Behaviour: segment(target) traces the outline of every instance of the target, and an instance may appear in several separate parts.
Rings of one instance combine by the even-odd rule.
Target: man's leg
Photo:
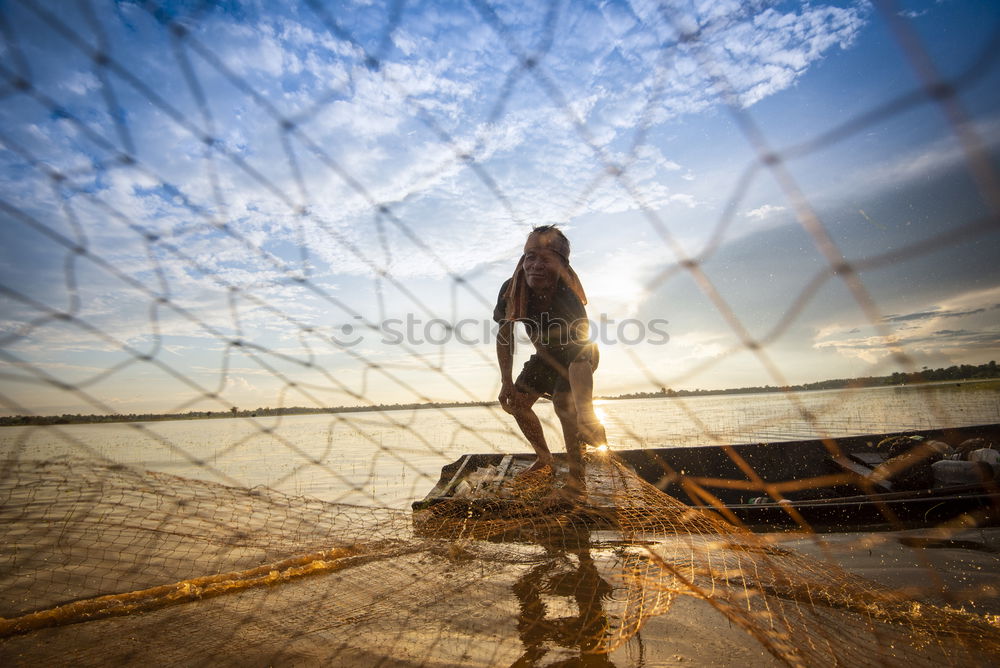
[[[562,426],[566,447],[569,472],[567,483],[568,491],[575,496],[583,494],[586,488],[582,446],[578,433],[577,412],[572,392],[562,391],[553,395],[553,406]]]
[[[533,472],[548,466],[554,468],[554,460],[546,442],[540,421],[532,408],[541,394],[530,392],[525,392],[519,389],[516,393],[509,412],[513,415],[520,429],[537,455],[536,463],[521,473]]]
[[[568,373],[576,414],[577,429],[581,437],[588,443],[595,446],[607,443],[605,431],[593,408],[593,374],[594,368],[590,355],[581,355],[569,365]]]

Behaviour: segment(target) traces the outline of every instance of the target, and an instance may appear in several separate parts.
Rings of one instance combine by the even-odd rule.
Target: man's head
[[[559,278],[569,264],[570,244],[563,232],[553,225],[545,225],[534,228],[528,236],[524,249],[523,269],[528,286],[536,291],[545,291],[555,288]]]

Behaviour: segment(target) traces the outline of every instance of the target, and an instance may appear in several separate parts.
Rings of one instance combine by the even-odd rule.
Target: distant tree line
[[[738,394],[750,394],[774,392],[789,392],[907,385],[934,382],[1000,378],[1000,372],[995,361],[980,365],[958,365],[945,368],[923,370],[911,373],[896,372],[890,375],[828,380],[796,385],[776,386],[771,385],[712,390],[695,389],[691,390],[675,390],[663,388],[656,392],[644,392],[616,395],[607,399],[623,399]]]
[[[362,406],[314,407],[261,407],[251,410],[244,410],[234,406],[222,411],[190,411],[186,413],[140,413],[95,415],[91,414],[68,414],[48,416],[23,415],[0,417],[0,426],[77,424],[88,423],[144,422],[153,421],[207,419],[235,417],[270,417],[288,415],[329,414],[374,411],[407,410],[427,408],[449,408],[498,405],[496,401],[486,402],[465,402],[386,404]],[[994,360],[982,365],[960,365],[936,369],[925,369],[912,373],[895,372],[891,375],[829,380],[790,386],[760,386],[713,390],[673,390],[664,387],[655,392],[642,392],[603,397],[605,399],[626,399],[805,391],[906,385],[933,382],[1000,378],[1000,373]]]
[[[266,417],[294,415],[350,413],[374,411],[407,410],[425,408],[445,408],[494,405],[498,402],[448,402],[440,403],[383,404],[363,406],[314,407],[261,407],[250,410],[245,410],[235,406],[223,411],[191,411],[184,413],[71,414],[45,416],[16,416],[0,417],[0,426],[37,425],[41,426],[92,423],[142,422],[156,421],[210,419],[240,417]]]

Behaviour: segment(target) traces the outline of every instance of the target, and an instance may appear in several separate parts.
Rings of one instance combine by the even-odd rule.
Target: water
[[[531,452],[510,417],[495,407],[460,408],[291,416],[262,419],[245,418],[7,428],[0,429],[0,450],[5,458],[38,459],[67,455],[101,459],[189,477],[244,487],[264,485],[289,493],[360,505],[404,508],[427,493],[439,477],[441,467],[466,453]],[[611,444],[615,449],[774,441],[1000,422],[1000,394],[995,385],[950,383],[930,386],[754,395],[721,395],[676,399],[648,399],[598,402]],[[560,451],[564,444],[550,405],[538,405],[550,447]]]

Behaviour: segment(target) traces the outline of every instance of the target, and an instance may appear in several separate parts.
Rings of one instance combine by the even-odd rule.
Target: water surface
[[[404,508],[414,499],[423,498],[437,480],[442,466],[466,453],[531,452],[510,418],[496,406],[274,417],[6,428],[0,430],[0,450],[5,458],[40,459],[66,455],[94,458],[243,487],[268,486],[290,493],[346,503]],[[837,436],[1000,422],[1000,391],[977,384],[949,384],[836,391],[605,401],[599,404],[613,449],[795,440],[823,435]],[[548,441],[554,450],[563,450],[563,440],[549,403],[538,405]]]

